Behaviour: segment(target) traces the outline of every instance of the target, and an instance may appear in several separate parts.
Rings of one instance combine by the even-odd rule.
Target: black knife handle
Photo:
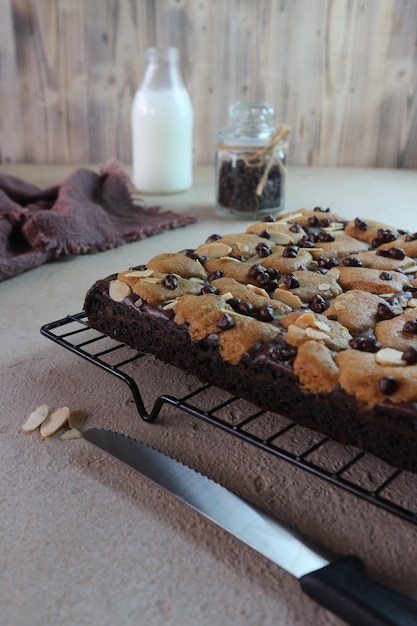
[[[417,602],[385,587],[373,581],[367,576],[363,563],[358,557],[348,556],[339,559],[323,568],[303,576],[299,579],[303,591],[321,605],[353,626],[417,626]]]

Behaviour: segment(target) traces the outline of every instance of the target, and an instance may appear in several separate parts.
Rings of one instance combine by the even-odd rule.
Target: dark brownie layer
[[[245,353],[239,363],[233,365],[221,357],[218,348],[217,335],[211,335],[200,341],[192,341],[187,326],[174,323],[172,311],[164,311],[146,305],[136,306],[128,297],[119,303],[109,297],[109,283],[115,276],[97,282],[88,292],[85,302],[85,311],[92,327],[141,351],[153,354],[160,359],[195,375],[202,380],[224,389],[234,395],[247,399],[263,409],[285,415],[301,425],[311,428],[336,441],[358,447],[373,454],[395,466],[417,472],[417,408],[414,403],[380,403],[372,409],[366,409],[353,397],[338,386],[330,393],[308,393],[301,390],[291,366],[292,350],[280,336],[261,345],[255,345]]]

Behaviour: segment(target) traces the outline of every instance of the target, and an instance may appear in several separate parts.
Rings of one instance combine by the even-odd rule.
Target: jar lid
[[[259,101],[238,101],[229,107],[229,115],[233,121],[231,126],[218,131],[217,136],[219,142],[230,145],[255,146],[261,146],[268,142],[275,132],[275,128],[270,123],[275,117],[275,108],[271,105],[265,102]]]

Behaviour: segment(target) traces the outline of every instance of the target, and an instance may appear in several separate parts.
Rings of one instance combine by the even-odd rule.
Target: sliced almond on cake
[[[196,249],[196,253],[200,255],[204,256],[208,258],[218,258],[222,257],[227,256],[232,252],[232,247],[226,244],[221,242],[217,241],[203,244]]]
[[[376,362],[380,365],[389,366],[404,366],[408,363],[402,358],[403,352],[392,348],[387,347],[382,349],[378,351],[375,355]]]
[[[118,279],[116,279],[109,282],[109,295],[112,300],[116,302],[122,302],[124,298],[129,297],[131,290],[128,284]]]

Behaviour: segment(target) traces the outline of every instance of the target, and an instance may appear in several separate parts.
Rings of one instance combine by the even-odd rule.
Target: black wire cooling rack
[[[156,420],[164,405],[173,406],[222,430],[280,458],[403,519],[417,525],[417,501],[410,496],[417,493],[417,475],[394,468],[374,457],[352,447],[338,444],[290,421],[284,417],[264,412],[245,402],[247,412],[242,410],[242,400],[229,395],[225,400],[208,410],[204,410],[206,400],[209,396],[210,385],[200,385],[191,392],[180,398],[164,394],[156,398],[150,411],[146,409],[138,384],[135,379],[122,369],[148,356],[93,330],[89,325],[84,313],[78,313],[42,326],[41,333],[56,343],[125,382],[129,387],[139,414],[145,421],[152,422]]]

